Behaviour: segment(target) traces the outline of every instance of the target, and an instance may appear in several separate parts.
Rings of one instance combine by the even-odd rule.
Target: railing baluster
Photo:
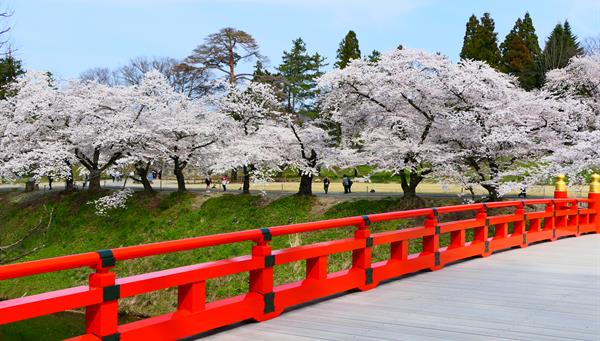
[[[527,238],[526,224],[525,207],[525,203],[522,201],[521,205],[516,208],[514,214],[515,216],[519,217],[519,220],[513,223],[513,236],[519,236],[521,239],[520,247],[525,247],[528,245]]]
[[[273,291],[273,267],[275,264],[275,259],[272,253],[272,247],[268,243],[271,239],[270,229],[260,229],[263,233],[263,238],[257,242],[257,245],[252,246],[252,258],[258,258],[263,262],[264,267],[260,269],[250,271],[250,292],[258,293],[263,296],[264,307],[263,312],[260,316],[253,317],[255,320],[260,321],[266,320],[277,316],[280,313],[276,310],[275,303],[275,295]]]
[[[482,226],[474,228],[474,238],[473,243],[481,243],[482,247],[482,251],[481,256],[483,257],[487,257],[491,255],[488,238],[489,228],[488,217],[485,205],[485,203],[483,207],[476,215],[476,220],[480,222]]]
[[[178,311],[183,312],[194,312],[201,311],[205,309],[206,299],[206,281],[201,281],[178,286]]]
[[[399,262],[403,262],[408,260],[408,252],[409,240],[400,240],[402,241],[393,242],[391,243],[390,254],[390,260],[392,261]]]
[[[370,223],[368,216],[363,216],[363,223],[356,225],[357,229],[354,234],[355,239],[364,240],[364,247],[359,249],[353,250],[352,255],[352,271],[363,271],[365,275],[365,280],[364,284],[359,285],[357,289],[364,291],[374,288],[377,285],[373,279],[372,258],[372,240],[370,236],[370,231],[369,227]]]
[[[430,270],[435,271],[440,269],[444,266],[441,262],[441,256],[439,252],[439,244],[440,226],[438,225],[437,210],[433,208],[433,213],[425,219],[424,228],[428,229],[432,234],[423,237],[423,244],[422,248],[423,250],[422,254],[427,255],[432,254],[433,256],[432,267],[431,265]]]
[[[313,280],[321,280],[326,279],[328,271],[328,256],[320,256],[316,257],[307,259],[306,264],[306,279]]]
[[[116,275],[109,270],[116,264],[110,250],[99,251],[101,262],[96,269],[95,273],[90,274],[89,279],[89,285],[90,289],[103,290],[103,302],[95,305],[87,306],[85,314],[86,322],[86,333],[94,335],[104,340],[108,340],[118,335],[118,310],[119,286],[115,285]]]

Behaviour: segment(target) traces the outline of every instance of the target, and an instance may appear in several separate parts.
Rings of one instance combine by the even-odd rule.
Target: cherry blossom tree
[[[568,173],[572,180],[583,180],[582,176],[591,171],[600,168],[600,152],[598,148],[600,144],[600,53],[572,58],[566,67],[548,72],[545,89],[551,93],[555,99],[566,101],[570,99],[571,107],[576,109],[568,118],[567,122],[559,129],[555,129],[557,136],[552,147],[555,151],[546,159],[550,165],[554,165],[557,167],[548,167]]]
[[[298,194],[303,195],[312,195],[312,185],[314,177],[319,175],[321,168],[330,168],[342,160],[343,151],[336,148],[335,143],[335,139],[323,128],[324,124],[319,120],[300,122],[289,117],[287,120],[282,122],[283,130],[280,135],[286,141],[282,141],[281,146],[284,152],[282,155],[286,166],[297,170],[300,177],[300,181]]]
[[[445,176],[461,183],[472,192],[475,185],[479,185],[488,191],[488,200],[495,200],[511,188],[505,180],[510,177],[521,180],[528,172],[526,168],[539,161],[548,150],[548,144],[556,138],[552,130],[563,125],[565,115],[573,110],[571,103],[556,101],[543,92],[526,92],[520,88],[513,77],[498,72],[483,62],[464,60],[456,65],[443,81],[444,88],[450,96],[446,103],[447,111],[444,116],[445,130],[440,136],[440,140],[445,146],[450,158],[443,168]],[[516,186],[521,181],[512,181],[512,187]]]
[[[29,72],[13,84],[12,91],[16,94],[0,102],[0,177],[15,179],[19,177],[26,177],[35,182],[44,176],[66,179],[66,190],[73,189],[72,165],[76,162],[74,155],[64,148],[59,129],[66,126],[69,117],[65,113],[56,109],[63,105],[64,98],[60,94],[51,84],[51,80],[47,73]]]
[[[225,95],[213,98],[213,102],[219,112],[227,114],[235,120],[235,124],[228,132],[230,136],[226,145],[221,150],[220,156],[212,169],[219,171],[241,167],[244,173],[243,182],[243,193],[249,194],[251,175],[267,171],[274,171],[280,169],[282,157],[281,145],[277,142],[281,135],[282,130],[278,126],[277,120],[281,118],[281,113],[278,109],[279,104],[273,90],[268,84],[252,82],[245,87],[228,84]]]
[[[336,70],[321,78],[320,84],[324,92],[322,104],[333,113],[331,118],[341,123],[345,143],[357,149],[357,164],[369,163],[401,175],[401,184],[406,198],[415,198],[417,185],[428,175],[449,178],[462,184],[471,192],[477,184],[486,189],[490,200],[496,200],[508,186],[500,186],[508,176],[521,176],[530,162],[537,161],[546,153],[549,142],[556,138],[554,131],[567,124],[564,118],[573,116],[578,109],[571,102],[554,100],[545,93],[529,93],[519,88],[513,77],[498,72],[483,62],[464,60],[455,64],[443,56],[410,49],[401,49],[384,55],[377,63],[356,60],[343,70]]]
[[[320,78],[319,85],[323,92],[321,103],[324,109],[331,113],[331,119],[340,123],[343,137],[341,144],[359,150],[350,162],[356,164],[371,164],[401,175],[401,185],[406,199],[416,199],[416,187],[426,177],[433,174],[437,166],[445,162],[444,146],[439,143],[437,125],[443,122],[438,122],[445,111],[445,104],[449,95],[443,88],[441,81],[453,66],[446,57],[417,50],[403,49],[383,55],[377,63],[354,59],[345,69],[332,71]]]
[[[157,71],[147,72],[141,84],[135,87],[137,106],[145,109],[139,118],[139,125],[144,128],[144,138],[139,140],[141,144],[129,153],[129,159],[135,167],[140,178],[145,179],[151,164],[163,161],[172,166],[177,182],[179,192],[186,191],[184,170],[190,165],[200,169],[207,169],[210,160],[214,160],[223,143],[233,128],[234,120],[226,114],[214,110],[210,110],[204,102],[197,100],[191,100],[171,87],[165,77]]]

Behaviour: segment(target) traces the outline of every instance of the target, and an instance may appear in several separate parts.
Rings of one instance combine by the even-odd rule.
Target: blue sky
[[[466,21],[472,13],[478,16],[487,11],[492,13],[500,41],[512,27],[516,19],[529,10],[542,45],[554,25],[567,19],[571,22],[574,32],[581,38],[600,35],[600,0],[466,0],[462,1],[438,0],[380,0],[359,1],[347,0],[222,0],[36,0],[9,0],[1,2],[13,10],[11,40],[27,69],[50,70],[60,79],[76,78],[81,71],[93,67],[119,67],[135,56],[167,56],[182,59],[209,34],[227,26],[245,30],[256,38],[264,55],[270,59],[272,67],[278,65],[283,51],[289,49],[292,39],[302,36],[311,52],[317,51],[327,57],[330,67],[335,60],[336,46],[350,28],[357,33],[363,55],[374,49],[385,51],[399,45],[441,52],[457,61],[462,43]]]

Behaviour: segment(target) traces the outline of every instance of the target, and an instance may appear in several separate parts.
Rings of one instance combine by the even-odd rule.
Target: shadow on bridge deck
[[[554,242],[532,245],[524,249],[515,249],[485,258],[474,259],[449,266],[439,271],[420,273],[382,284],[369,292],[355,292],[301,307],[288,312],[275,319],[260,323],[247,323],[204,336],[202,340],[378,340],[600,340],[600,235],[596,234]]]

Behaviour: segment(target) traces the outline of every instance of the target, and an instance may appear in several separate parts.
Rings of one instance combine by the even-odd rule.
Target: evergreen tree
[[[380,60],[381,56],[381,53],[377,50],[373,50],[365,59],[371,63],[376,63]]]
[[[583,50],[572,31],[569,22],[565,21],[564,25],[557,24],[546,41],[543,52],[543,60],[541,66],[544,72],[553,69],[566,67],[570,58],[577,55],[581,55],[585,52]]]
[[[293,41],[293,45],[290,51],[284,51],[282,58],[282,62],[277,69],[284,82],[283,87],[283,91],[285,95],[285,104],[286,108],[289,112],[296,113],[303,111],[306,113],[314,110],[314,99],[317,94],[316,83],[316,79],[324,73],[320,70],[327,64],[324,63],[325,59],[318,53],[311,55],[307,53],[306,46],[303,39],[299,38]]]
[[[361,52],[359,48],[359,44],[358,40],[354,31],[350,30],[346,35],[339,45],[337,52],[337,60],[335,64],[334,64],[336,68],[344,69],[352,59],[361,59]]]
[[[283,103],[286,97],[283,91],[283,81],[281,76],[277,74],[273,74],[263,67],[263,63],[259,60],[257,60],[253,74],[252,81],[255,82],[269,84],[273,89],[275,94],[279,100]]]
[[[461,49],[460,57],[464,59],[470,59],[483,61],[494,67],[498,67],[500,60],[500,53],[497,42],[497,34],[495,31],[495,24],[489,13],[486,13],[478,20],[473,14],[467,23],[462,50]]]
[[[541,55],[541,51],[530,14],[526,12],[524,18],[517,20],[513,28],[506,37],[504,41],[500,46],[502,56],[500,68],[503,72],[511,74],[517,77],[521,85],[524,89],[529,90],[541,86],[541,78],[538,66]]]
[[[8,91],[8,85],[16,80],[18,76],[25,72],[22,68],[21,61],[14,58],[10,50],[5,57],[0,59],[0,99],[5,99],[6,97],[11,95]]]

